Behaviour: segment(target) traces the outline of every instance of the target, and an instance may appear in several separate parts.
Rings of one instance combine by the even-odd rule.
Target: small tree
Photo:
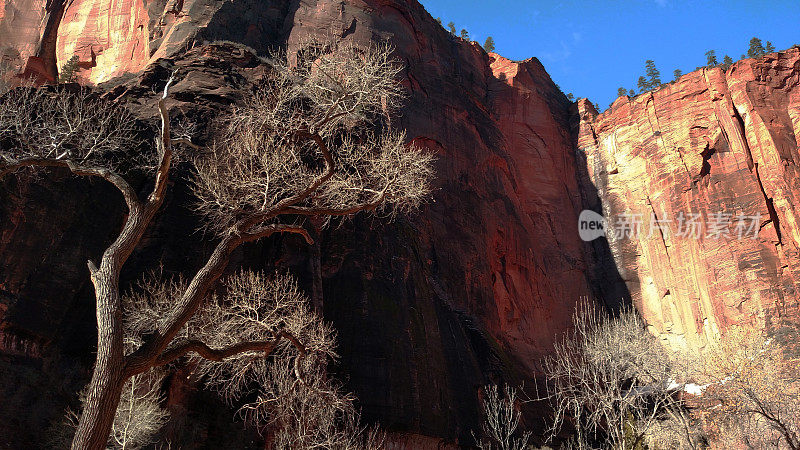
[[[675,69],[673,73],[674,79],[674,81],[678,81],[679,79],[682,75],[682,71],[679,69]]]
[[[69,83],[77,81],[77,77],[79,69],[78,62],[79,64],[79,59],[78,55],[73,55],[62,67],[59,73],[59,83]]]
[[[705,53],[705,54],[707,61],[707,67],[710,68],[716,67],[718,64],[717,58],[715,52],[715,50],[710,50]]]
[[[515,389],[507,385],[500,391],[496,385],[489,385],[484,387],[484,397],[482,402],[483,410],[482,439],[475,438],[478,446],[482,450],[525,450],[531,436],[530,432],[517,433],[521,416],[517,400],[517,394]]]
[[[234,109],[208,152],[200,154],[194,162],[196,173],[193,182],[197,210],[217,237],[217,245],[205,263],[187,283],[170,283],[152,291],[169,293],[169,308],[152,320],[134,347],[126,346],[126,315],[133,310],[125,305],[119,291],[119,273],[163,203],[176,145],[193,145],[188,139],[172,137],[167,102],[173,78],[168,79],[158,105],[162,123],[156,148],[149,160],[137,163],[126,151],[137,147],[129,112],[86,95],[76,97],[61,89],[51,93],[33,89],[16,90],[4,97],[0,107],[0,177],[28,168],[62,167],[75,175],[105,179],[121,193],[129,210],[120,234],[104,252],[99,265],[88,261],[89,274],[95,288],[98,332],[97,358],[72,447],[76,450],[100,450],[106,446],[126,381],[189,355],[208,361],[210,367],[224,367],[229,360],[235,365],[260,360],[286,347],[301,359],[308,354],[307,346],[283,326],[260,329],[258,336],[215,322],[212,328],[228,329],[231,337],[212,336],[192,324],[216,310],[211,294],[225,271],[233,251],[241,245],[279,233],[295,234],[312,243],[303,219],[351,215],[363,211],[390,214],[416,208],[430,191],[431,155],[405,143],[405,136],[386,127],[377,135],[373,127],[398,104],[401,94],[396,77],[401,69],[385,47],[363,48],[348,44],[312,42],[302,48],[290,65],[288,55],[277,55],[267,81],[244,106]],[[126,165],[154,172],[152,188],[144,200],[121,174]],[[271,293],[262,277],[238,277],[252,293]],[[230,373],[220,368],[205,372],[209,375]],[[235,383],[242,372],[238,371],[228,379]],[[219,320],[232,317],[222,311]]]
[[[649,90],[649,85],[647,81],[644,76],[640,76],[637,82],[637,86],[640,92],[641,93],[645,92]]]
[[[437,17],[436,20],[439,25],[442,26],[442,21],[441,17]]]
[[[467,30],[466,29],[462,29],[460,33],[460,37],[465,40],[470,40],[469,34]]]
[[[648,87],[651,90],[655,89],[661,86],[662,83],[660,77],[660,73],[658,69],[657,69],[653,60],[647,60],[645,63]]]
[[[625,96],[627,95],[627,89],[623,87],[619,87],[617,93],[618,97]]]
[[[767,41],[765,47],[765,53],[772,53],[776,50],[773,44],[769,41]]]
[[[262,387],[259,397],[253,402],[247,404],[240,410],[247,420],[259,425],[269,424],[271,448],[282,450],[326,448],[324,449],[376,450],[384,447],[385,436],[375,429],[368,430],[360,425],[358,412],[355,408],[352,395],[344,394],[340,385],[331,379],[326,368],[329,359],[310,354],[298,363],[286,358],[279,358],[271,361],[259,382]],[[302,383],[298,383],[297,371],[302,372]]]
[[[159,430],[168,419],[169,413],[161,407],[163,396],[161,392],[161,384],[164,375],[158,371],[148,373],[136,375],[126,381],[116,413],[109,442],[116,448],[123,449],[139,448],[152,443]]]
[[[488,53],[494,52],[495,48],[495,44],[494,39],[490,36],[488,36],[485,41],[483,46],[484,50]]]
[[[750,39],[749,47],[747,53],[747,58],[758,58],[764,55],[765,51],[761,41],[758,37],[754,37]]]
[[[733,61],[731,57],[729,55],[725,55],[723,59],[723,63],[722,65],[724,70],[726,71],[733,65]]]
[[[574,101],[575,98],[573,93],[567,93],[566,96],[568,100],[573,101]]]
[[[448,26],[448,29],[451,35],[455,36],[457,32],[454,22],[450,21],[447,26]]]
[[[628,94],[630,97],[634,97],[636,95],[634,90],[632,89],[630,90],[629,90]]]

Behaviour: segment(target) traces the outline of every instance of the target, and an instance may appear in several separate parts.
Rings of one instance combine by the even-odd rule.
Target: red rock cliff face
[[[84,81],[99,82],[127,72],[136,72],[113,91],[129,100],[140,118],[154,120],[154,93],[174,66],[184,74],[173,88],[177,108],[204,120],[245,96],[258,74],[258,60],[241,60],[210,50],[203,42],[227,40],[246,44],[260,53],[282,45],[291,53],[304,38],[331,33],[364,44],[388,39],[406,68],[401,78],[408,92],[408,103],[393,121],[417,143],[438,153],[437,176],[433,200],[416,215],[389,224],[361,218],[323,233],[320,253],[325,315],[339,330],[341,365],[367,416],[395,429],[470,443],[470,431],[478,428],[477,388],[487,382],[529,375],[569,321],[576,301],[589,293],[583,244],[577,238],[577,215],[581,207],[569,105],[536,59],[514,63],[447,34],[417,2],[374,0],[326,1],[232,1],[104,2],[77,0],[69,3],[58,31],[58,61],[77,53],[87,69],[80,72]],[[93,313],[84,260],[97,255],[96,238],[109,236],[122,213],[114,195],[89,196],[77,186],[68,207],[58,207],[58,185],[9,183],[1,201],[0,284],[7,311],[2,319],[4,332],[36,342],[39,355],[67,348],[89,361]],[[185,185],[176,182],[169,205],[127,268],[129,280],[160,259],[173,270],[192,273],[209,245],[185,233],[198,225],[189,211]],[[244,250],[235,263],[272,271],[278,256],[310,285],[307,250],[264,243]],[[60,210],[46,221],[31,215],[40,207]],[[63,248],[57,259],[48,252],[52,246]],[[104,210],[102,224],[91,218]],[[38,193],[28,202],[25,189]],[[20,37],[20,45],[30,45],[30,39]],[[45,274],[60,275],[49,281]]]
[[[149,19],[144,0],[97,0],[93,1],[75,1],[68,4],[58,31],[58,43],[56,57],[59,67],[76,54],[88,69],[82,72],[82,80],[94,83],[100,83],[127,72],[137,72],[145,66],[150,58],[150,38]]]
[[[800,51],[797,47],[756,60],[741,60],[725,72],[717,68],[695,71],[656,91],[629,99],[620,97],[609,110],[598,116],[591,104],[580,101],[579,147],[585,153],[590,176],[600,193],[610,225],[621,218],[637,214],[643,219],[642,232],[637,238],[610,238],[613,254],[635,300],[655,333],[675,345],[703,345],[732,325],[763,326],[797,315],[800,232],[797,207],[800,193],[798,138],[800,134]],[[661,221],[670,220],[668,232],[648,232],[652,213]],[[688,231],[690,214],[699,214],[703,227],[697,235]],[[679,235],[679,214],[684,213],[683,235]],[[756,216],[755,229],[747,230]]]
[[[10,72],[20,72],[30,56],[34,55],[41,35],[42,23],[45,13],[45,6],[46,0],[20,0],[11,2],[7,1],[0,4],[0,64],[11,69]]]

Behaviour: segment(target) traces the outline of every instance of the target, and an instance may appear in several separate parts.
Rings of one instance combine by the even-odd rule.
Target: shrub
[[[646,329],[644,323],[633,309],[625,309],[614,318],[602,313],[585,303],[575,314],[573,330],[557,345],[553,356],[545,360],[544,366],[547,377],[548,396],[554,411],[554,421],[550,430],[550,438],[554,440],[566,423],[576,430],[573,446],[580,448],[589,447],[598,442],[604,442],[614,448],[627,449],[643,448],[646,436],[664,419],[672,418],[686,423],[686,416],[680,408],[673,384],[675,374],[666,350]]]
[[[482,402],[483,410],[482,439],[476,439],[478,446],[481,450],[522,450],[526,448],[531,435],[531,432],[516,433],[520,420],[520,412],[517,402],[517,394],[515,389],[506,385],[501,392],[496,385],[485,386],[485,397]]]

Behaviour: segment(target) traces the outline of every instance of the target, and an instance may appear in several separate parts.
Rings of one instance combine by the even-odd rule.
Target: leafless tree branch
[[[220,362],[225,359],[246,352],[261,352],[266,356],[270,354],[277,345],[278,339],[271,341],[260,341],[242,342],[226,347],[217,349],[213,349],[206,344],[200,341],[191,341],[185,342],[176,347],[169,350],[156,360],[155,366],[159,366],[168,364],[190,352],[193,352],[206,359],[211,361]]]

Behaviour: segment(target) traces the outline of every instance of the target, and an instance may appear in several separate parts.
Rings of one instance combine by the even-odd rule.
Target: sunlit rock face
[[[3,67],[5,74],[4,78],[9,79],[22,70],[29,57],[35,54],[37,44],[38,44],[43,20],[45,13],[45,6],[46,0],[15,0],[0,2],[0,67]]]
[[[60,25],[55,32],[57,37],[56,57],[58,68],[74,56],[78,56],[80,65],[79,80],[84,83],[101,83],[127,73],[136,73],[152,61],[186,50],[209,39],[228,39],[247,44],[263,52],[275,44],[276,36],[285,34],[294,24],[286,15],[292,2],[287,1],[163,0],[116,0],[112,1],[90,0],[73,0],[66,2]],[[17,66],[24,67],[34,55],[45,25],[46,0],[4,0],[0,5],[0,44],[6,59],[12,58]]]
[[[86,70],[80,72],[80,79],[85,82],[100,83],[128,72],[138,72],[150,60],[150,35],[149,18],[144,0],[77,0],[68,4],[58,31],[58,43],[56,55],[59,67],[74,56],[78,56],[80,62],[84,63]]]
[[[797,208],[800,191],[798,141],[800,134],[800,50],[796,47],[786,51],[735,63],[726,73],[718,68],[695,71],[652,93],[616,100],[609,110],[598,116],[591,104],[583,100],[578,104],[581,117],[578,146],[586,155],[590,176],[603,200],[606,217],[617,236],[610,238],[612,250],[621,274],[653,331],[671,344],[697,346],[707,342],[732,325],[769,326],[788,318],[797,317],[800,231]],[[642,218],[642,233],[633,238],[621,235],[634,223],[633,216]],[[695,233],[689,221],[691,214],[698,214],[702,229]],[[650,234],[651,215],[659,220]]]

